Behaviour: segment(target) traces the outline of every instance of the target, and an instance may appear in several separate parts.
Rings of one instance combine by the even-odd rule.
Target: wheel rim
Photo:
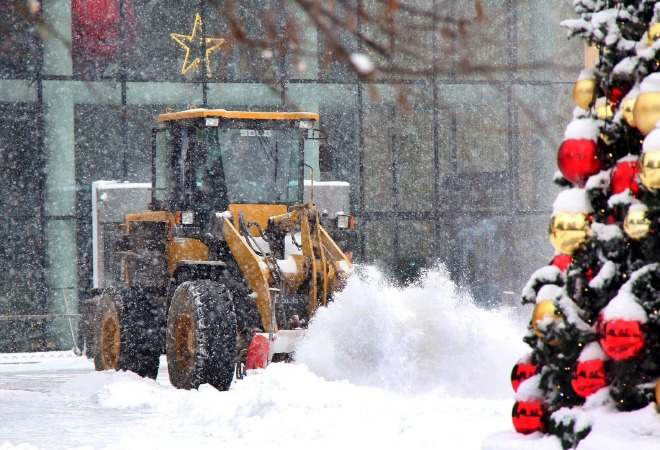
[[[194,345],[193,326],[192,320],[189,314],[182,314],[177,317],[175,325],[175,351],[177,364],[184,370],[188,370],[191,366],[195,351]]]
[[[115,315],[111,313],[107,313],[102,320],[102,339],[101,352],[103,363],[105,368],[117,368],[119,359],[120,343],[120,338],[119,327]]]

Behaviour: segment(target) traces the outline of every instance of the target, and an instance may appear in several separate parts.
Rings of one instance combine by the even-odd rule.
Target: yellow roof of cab
[[[228,111],[224,109],[213,109],[198,108],[175,112],[169,112],[158,115],[158,122],[163,122],[179,120],[215,117],[226,119],[268,120],[308,120],[319,121],[319,113],[303,112],[270,112],[248,111]]]

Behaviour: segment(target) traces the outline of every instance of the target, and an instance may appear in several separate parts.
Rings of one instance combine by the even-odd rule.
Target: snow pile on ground
[[[89,368],[89,362],[84,358],[76,358],[72,351],[53,351],[51,352],[13,353],[0,353],[0,376],[4,373],[13,373],[19,366],[21,374],[36,372],[66,370],[74,370],[78,369]]]
[[[110,443],[106,448],[191,448],[216,448],[263,447],[303,449],[314,448],[412,448],[431,449],[449,442],[466,449],[479,449],[484,431],[470,430],[475,424],[466,417],[478,418],[480,430],[495,429],[505,423],[502,419],[502,408],[508,409],[508,404],[477,399],[459,399],[440,394],[406,396],[382,389],[353,385],[346,381],[329,382],[313,374],[304,365],[274,364],[266,370],[250,376],[223,393],[205,385],[193,392],[177,391],[152,381],[140,379],[131,374],[113,374],[114,380],[101,386],[92,401],[107,411],[118,410],[145,413],[150,417],[143,426],[125,430],[119,441]]]
[[[8,442],[3,443],[5,444],[0,444],[0,450],[39,450],[38,447],[29,444],[25,444],[13,445]]]

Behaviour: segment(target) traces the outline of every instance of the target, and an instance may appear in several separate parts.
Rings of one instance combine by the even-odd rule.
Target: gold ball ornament
[[[563,254],[571,255],[588,240],[590,233],[590,224],[587,215],[583,213],[563,212],[559,212],[552,216],[549,226],[549,234],[550,242],[557,251]]]
[[[641,93],[636,100],[633,109],[633,120],[635,125],[642,134],[646,135],[656,128],[656,124],[660,121],[660,92],[655,92],[654,91]]]
[[[652,191],[660,189],[660,149],[655,149],[653,150],[645,151],[642,155],[640,161],[640,181],[646,188]]]
[[[631,127],[635,127],[634,115],[633,114],[635,103],[638,97],[632,97],[625,99],[622,105],[622,115],[626,123]]]
[[[647,217],[645,208],[635,208],[630,210],[629,210],[624,220],[624,225],[623,225],[625,233],[632,239],[637,240],[644,238],[649,235],[651,223]]]
[[[538,337],[543,338],[543,333],[540,328],[541,324],[546,322],[549,320],[554,321],[561,318],[561,314],[556,308],[554,300],[539,300],[536,304],[532,314],[532,320],[531,322],[534,332]],[[554,345],[556,341],[553,341],[548,344]]]
[[[602,98],[597,99],[595,105],[595,109],[596,115],[599,120],[604,120],[611,119],[614,115],[612,110],[611,105],[604,97],[600,97]]]
[[[648,32],[647,30],[647,42],[648,46],[652,46],[660,37],[660,23],[654,23],[649,26]]]
[[[577,80],[574,85],[572,94],[575,104],[579,107],[586,110],[590,107],[593,102],[595,97],[596,87],[596,83],[594,79],[585,79]]]

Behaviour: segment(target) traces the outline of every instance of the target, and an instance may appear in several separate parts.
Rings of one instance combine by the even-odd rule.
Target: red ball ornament
[[[555,266],[561,270],[559,271],[566,272],[568,268],[572,262],[572,256],[564,254],[557,254],[552,260],[550,264]]]
[[[541,401],[535,400],[530,401],[519,401],[514,404],[512,412],[512,420],[514,428],[518,433],[525,434],[530,434],[539,431],[541,432],[545,430],[545,413]]]
[[[636,197],[639,191],[638,177],[639,171],[639,165],[637,161],[626,161],[624,162],[619,162],[614,168],[611,173],[610,188],[612,194],[618,194],[625,191],[626,189],[630,189],[632,195]]]
[[[593,268],[595,267],[589,267],[584,271],[584,275],[588,283],[589,282],[596,276],[594,275],[598,272]],[[599,268],[598,271],[600,270]]]
[[[518,388],[522,382],[528,379],[537,374],[538,370],[537,366],[535,364],[522,362],[516,364],[513,368],[511,374],[511,381],[514,392],[517,392]]]
[[[627,93],[627,91],[619,87],[615,87],[610,90],[608,97],[608,100],[610,104],[613,112],[614,111],[622,99]]]
[[[605,335],[605,322],[602,311],[600,312],[597,319],[595,327],[596,334],[601,337]]]
[[[645,347],[645,339],[641,322],[634,320],[612,320],[600,324],[598,328],[600,335],[600,344],[606,354],[615,361],[621,361],[633,358]]]
[[[120,0],[72,0],[71,6],[72,16],[72,43],[75,51],[85,57],[98,58],[110,58],[115,57],[120,49],[120,43],[122,31],[120,4]],[[132,0],[124,0],[124,37],[130,46],[133,39],[134,41],[136,18]]]
[[[589,177],[599,172],[602,168],[602,164],[598,157],[597,143],[590,139],[568,139],[563,142],[559,149],[557,159],[559,168],[563,176],[568,180],[579,187],[583,187]]]
[[[595,360],[579,361],[577,364],[571,382],[572,387],[576,394],[584,398],[585,398],[607,385],[604,361],[601,359],[593,359]]]

